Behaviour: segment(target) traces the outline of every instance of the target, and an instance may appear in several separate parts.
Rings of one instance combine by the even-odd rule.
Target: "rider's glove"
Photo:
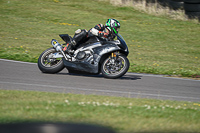
[[[103,31],[105,28],[103,24],[97,24],[94,28],[98,30],[99,31]]]

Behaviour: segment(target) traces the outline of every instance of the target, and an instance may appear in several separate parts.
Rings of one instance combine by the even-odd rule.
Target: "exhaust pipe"
[[[56,50],[56,51],[60,52],[58,51],[62,51],[62,47],[58,42],[57,40],[53,39],[52,39],[51,43],[52,45]]]
[[[62,47],[58,42],[58,41],[54,39],[53,38],[51,42],[52,46],[57,50],[55,51],[61,52],[65,59],[68,60],[69,60],[64,53],[62,49]]]

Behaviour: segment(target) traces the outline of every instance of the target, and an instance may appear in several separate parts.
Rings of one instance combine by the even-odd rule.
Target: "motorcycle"
[[[57,73],[64,69],[65,67],[67,68],[69,73],[79,73],[98,74],[102,73],[102,74],[105,78],[109,78],[113,79],[122,77],[128,70],[129,68],[129,61],[127,57],[129,53],[127,44],[126,43],[122,36],[118,33],[119,34],[116,34],[117,39],[113,41],[106,41],[96,36],[92,36],[81,42],[75,50],[74,49],[72,53],[65,53],[63,50],[63,45],[65,45],[70,42],[72,38],[72,37],[67,34],[63,34],[59,35],[66,43],[66,44],[62,44],[58,43],[58,41],[54,39],[52,39],[51,43],[53,47],[50,48],[46,50],[39,56],[38,61],[38,66],[40,70],[44,73]]]

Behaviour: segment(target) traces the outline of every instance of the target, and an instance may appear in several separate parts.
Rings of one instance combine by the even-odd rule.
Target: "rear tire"
[[[62,58],[49,58],[49,54],[50,55],[57,52],[54,48],[50,48],[46,50],[40,55],[40,57],[38,59],[38,68],[44,73],[57,73],[64,69],[64,64]]]
[[[116,60],[118,61],[113,64],[111,62],[112,59],[110,58],[109,57],[104,60],[101,66],[101,70],[102,74],[105,78],[108,78],[113,79],[122,77],[128,70],[129,68],[129,61],[125,55],[119,55],[118,59]]]

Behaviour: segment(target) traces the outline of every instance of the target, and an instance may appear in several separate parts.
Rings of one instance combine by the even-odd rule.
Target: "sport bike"
[[[125,74],[128,71],[129,67],[129,61],[127,57],[129,53],[127,45],[125,41],[121,35],[120,34],[116,34],[117,39],[113,41],[106,41],[96,36],[87,37],[87,39],[82,40],[78,45],[78,47],[71,52],[67,52],[67,53],[63,51],[63,47],[72,40],[72,37],[67,34],[60,34],[62,35],[58,35],[67,43],[63,44],[59,44],[57,40],[53,39],[52,39],[51,43],[53,46],[42,53],[38,59],[38,66],[40,70],[44,73],[57,73],[64,69],[65,67],[67,68],[69,73],[79,73],[98,74],[102,73],[102,74],[105,78],[109,78],[113,79],[115,78],[119,78]]]

